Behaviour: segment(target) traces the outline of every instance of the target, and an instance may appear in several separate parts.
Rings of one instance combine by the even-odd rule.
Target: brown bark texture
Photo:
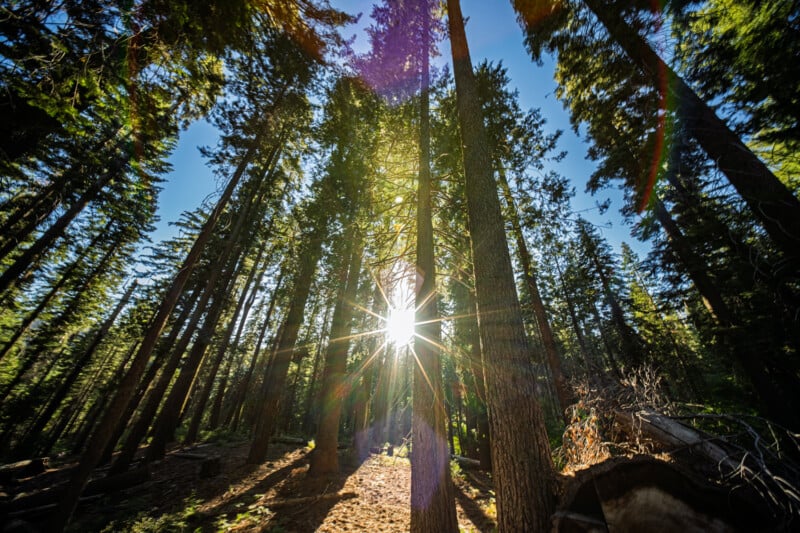
[[[500,531],[548,531],[554,504],[552,486],[553,469],[543,415],[535,395],[536,377],[533,366],[531,348],[525,334],[499,202],[497,184],[493,178],[479,98],[469,53],[459,1],[448,0],[447,4],[465,174],[469,232],[471,237],[478,311],[478,321],[485,368],[492,446],[492,461],[497,494],[498,527]]]

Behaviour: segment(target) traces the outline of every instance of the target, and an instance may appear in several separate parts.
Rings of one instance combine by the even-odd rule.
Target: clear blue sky
[[[602,233],[618,251],[621,241],[629,242],[642,256],[648,247],[633,240],[618,214],[622,195],[616,190],[603,191],[597,198],[584,193],[585,184],[594,167],[592,162],[585,160],[586,146],[571,130],[568,115],[554,95],[553,64],[547,60],[542,68],[532,63],[523,45],[523,36],[509,1],[462,0],[462,9],[467,21],[467,33],[474,65],[485,59],[495,62],[502,60],[513,86],[519,91],[520,104],[524,109],[539,107],[547,120],[547,130],[563,129],[559,149],[568,151],[567,157],[554,168],[571,180],[576,190],[576,195],[572,202],[573,208],[596,225],[612,227],[602,229]],[[205,123],[196,123],[181,135],[179,145],[171,159],[174,169],[169,175],[161,193],[158,213],[161,219],[152,237],[154,243],[174,235],[176,229],[168,224],[176,220],[182,211],[194,209],[221,188],[198,151],[197,146],[216,144],[217,134],[214,128]],[[333,6],[351,13],[363,13],[360,23],[343,31],[346,36],[356,35],[355,49],[364,51],[368,45],[363,29],[369,22],[372,0],[330,0]],[[612,199],[611,208],[603,217],[594,209],[596,202],[608,197]],[[438,62],[450,62],[448,44],[445,39]]]

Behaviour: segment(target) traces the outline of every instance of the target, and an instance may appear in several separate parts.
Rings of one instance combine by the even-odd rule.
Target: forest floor
[[[341,452],[341,474],[320,479],[307,477],[310,448],[280,444],[272,444],[267,461],[257,467],[246,465],[248,442],[202,444],[184,455],[221,457],[219,475],[202,479],[198,458],[181,457],[181,453],[171,453],[163,460],[153,465],[151,479],[143,484],[108,494],[93,502],[81,506],[70,527],[71,531],[147,532],[176,531],[355,532],[373,531],[400,532],[409,530],[410,512],[410,464],[407,458],[382,454],[370,456],[363,464],[351,460],[347,452]],[[484,472],[463,470],[453,467],[458,518],[461,531],[492,531],[495,527],[495,507],[491,481]]]

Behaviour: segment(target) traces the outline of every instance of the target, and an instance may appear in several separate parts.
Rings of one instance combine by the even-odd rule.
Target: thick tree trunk
[[[360,368],[363,374],[360,381],[355,420],[354,449],[356,456],[362,462],[369,456],[371,447],[373,443],[373,430],[370,424],[370,420],[373,412],[372,406],[376,395],[373,391],[380,366],[378,361],[385,350],[385,336],[376,332],[382,328],[383,320],[367,317],[366,324],[374,324],[376,331],[368,343],[369,351],[366,360],[362,362]],[[373,293],[372,304],[372,311],[375,317],[386,317],[387,307],[380,283],[376,282]]]
[[[492,442],[492,465],[496,482],[498,526],[501,531],[548,531],[554,506],[553,469],[543,415],[535,395],[536,375],[533,366],[531,349],[525,334],[497,192],[497,185],[492,177],[491,160],[487,150],[483,119],[458,0],[448,0],[449,27],[456,85],[457,103],[464,162],[469,229],[472,242],[480,334],[484,360]]]
[[[315,449],[310,461],[309,476],[320,476],[337,473],[339,469],[338,456],[338,434],[343,403],[349,394],[349,385],[346,379],[346,369],[353,315],[364,247],[352,220],[352,227],[345,238],[345,250],[349,260],[342,267],[342,274],[339,280],[340,290],[332,316],[330,338],[326,353],[319,409],[320,419],[315,441]]]
[[[417,196],[417,221],[415,320],[414,352],[415,358],[412,403],[411,508],[410,531],[415,532],[458,532],[452,482],[450,476],[446,421],[440,354],[441,336],[441,324],[438,310],[432,216],[432,191],[430,163],[429,68],[429,53],[430,13],[425,12],[423,27],[424,40],[421,95],[420,100],[420,160]],[[428,10],[428,3],[423,1],[423,10]]]

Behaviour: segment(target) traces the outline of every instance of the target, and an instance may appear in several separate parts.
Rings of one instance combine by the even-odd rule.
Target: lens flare
[[[397,346],[403,346],[410,343],[414,335],[414,326],[415,320],[413,307],[404,309],[392,308],[387,318],[387,335],[391,343]]]

